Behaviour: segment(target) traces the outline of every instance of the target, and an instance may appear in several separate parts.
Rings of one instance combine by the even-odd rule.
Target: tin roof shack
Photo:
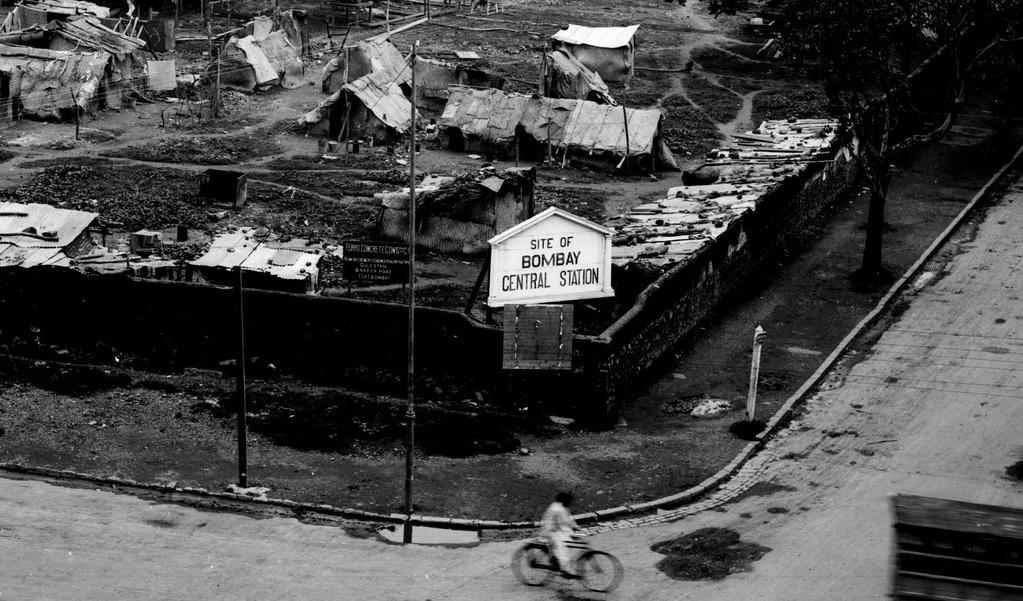
[[[337,56],[327,62],[323,69],[321,79],[321,88],[324,93],[331,94],[337,91],[343,86],[371,73],[383,71],[388,73],[396,83],[402,84],[410,80],[411,73],[401,52],[388,39],[372,39],[359,42],[353,46],[344,47]]]
[[[656,110],[624,109],[577,99],[556,99],[503,92],[498,90],[481,90],[459,87],[450,89],[450,98],[439,121],[442,144],[449,150],[494,153],[503,156],[514,156],[517,144],[520,155],[530,161],[546,157],[548,142],[554,151],[564,153],[566,161],[591,164],[604,168],[622,168],[627,155],[631,166],[649,170],[679,169],[674,157],[661,136],[662,113]]]
[[[39,3],[23,3],[10,13],[1,28],[0,40],[13,45],[0,46],[0,70],[10,79],[3,98],[5,108],[9,106],[13,118],[24,116],[41,119],[68,120],[74,117],[76,109],[90,111],[107,107],[120,107],[122,96],[132,90],[132,74],[137,62],[134,53],[144,47],[146,43],[134,35],[138,23],[100,18],[109,15],[109,10],[89,3],[50,0]],[[117,26],[124,24],[124,32],[109,27],[107,23]]]
[[[305,11],[284,11],[277,20],[269,17],[259,17],[247,23],[239,34],[228,39],[221,51],[221,86],[244,92],[251,92],[279,85],[287,89],[296,89],[305,82],[305,70],[301,58],[308,45],[308,35],[304,26],[304,18],[298,18],[293,14]]]
[[[552,45],[554,49],[565,48],[584,65],[599,74],[605,82],[626,82],[633,76],[636,45],[635,34],[640,25],[621,27],[587,27],[576,25],[569,25],[552,36]]]
[[[730,223],[755,210],[770,191],[805,171],[813,161],[828,161],[835,152],[837,122],[824,119],[767,121],[754,131],[733,136],[733,146],[708,153],[708,160],[700,170],[705,177],[702,183],[672,187],[662,200],[633,207],[628,213],[607,223],[615,229],[612,252],[613,264],[619,268],[644,272],[651,279],[668,267],[688,262],[730,228]],[[848,161],[848,151],[844,148],[839,153]]]
[[[243,228],[217,236],[206,253],[188,264],[193,268],[193,281],[224,285],[234,285],[233,269],[240,265],[244,273],[244,283],[245,287],[309,294],[313,294],[317,291],[319,271],[318,263],[325,250],[311,246],[306,240],[294,239],[283,242],[252,228]]]
[[[434,59],[417,57],[416,66],[416,79],[417,107],[424,117],[440,117],[450,97],[450,89],[454,86],[461,86],[478,89],[502,89],[505,82],[504,78],[470,65],[457,64]]]
[[[403,94],[408,97],[410,93],[411,70],[407,66],[407,60],[389,40],[373,40],[361,42],[354,46],[345,48],[324,67],[320,86],[324,92],[332,94],[344,86],[370,74],[377,74],[381,83],[389,82],[395,86],[400,86]],[[479,88],[503,88],[504,78],[471,65],[466,65],[428,58],[416,57],[417,108],[425,117],[435,117],[441,114],[449,97],[448,88],[458,85]]]
[[[139,63],[135,53],[145,47],[145,43],[142,39],[115,30],[104,25],[98,17],[72,17],[57,23],[49,48],[53,50],[80,52],[84,49],[109,54],[110,58],[100,90],[101,98],[100,105],[104,107],[119,108],[124,94],[132,91],[133,71]]]
[[[598,73],[589,69],[566,50],[562,49],[547,53],[542,64],[541,91],[543,95],[551,98],[582,99],[601,104],[618,105],[609,92],[609,88]]]
[[[379,142],[391,141],[408,132],[411,126],[412,106],[398,85],[393,84],[387,72],[381,71],[366,75],[346,85],[320,102],[316,108],[299,118],[298,123],[306,126],[308,134],[341,139],[365,139],[370,137]]]
[[[16,119],[25,117],[43,120],[66,121],[73,119],[76,111],[92,112],[102,107],[100,89],[105,79],[110,55],[104,52],[78,53],[0,44],[0,71],[9,83],[6,96],[0,90],[0,105],[4,110],[4,116]]]
[[[0,202],[0,267],[32,267],[42,265],[70,267],[74,258],[88,253],[94,246],[90,231],[99,215],[95,213],[55,208],[49,205]]]
[[[512,168],[499,174],[489,169],[455,178],[447,177],[426,177],[416,191],[418,229],[417,235],[418,246],[442,253],[459,253],[469,255],[482,255],[489,251],[488,240],[532,216],[534,209],[534,188],[536,173],[535,168]],[[380,235],[407,241],[409,192],[406,188],[399,192],[376,195],[383,202],[378,221]]]

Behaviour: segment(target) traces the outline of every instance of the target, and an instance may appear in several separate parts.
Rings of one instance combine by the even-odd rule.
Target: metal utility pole
[[[412,542],[413,486],[415,410],[414,329],[415,309],[415,259],[416,237],[416,183],[415,166],[416,144],[416,78],[415,74],[416,52],[417,42],[412,45],[410,56],[411,80],[411,129],[409,162],[408,247],[409,270],[408,291],[407,403],[406,417],[406,439],[405,508],[406,518],[403,531],[403,543]]]
[[[237,381],[238,413],[237,419],[238,441],[238,460],[239,486],[243,488],[247,487],[247,418],[245,372],[246,361],[242,270],[240,266],[235,266],[238,307],[239,331],[239,339],[237,362]]]
[[[759,324],[754,331],[753,347],[748,394],[746,408],[746,417],[748,422],[752,422],[755,418],[755,410],[758,378],[762,346],[767,333]]]

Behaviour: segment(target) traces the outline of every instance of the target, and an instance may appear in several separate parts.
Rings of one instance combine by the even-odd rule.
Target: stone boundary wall
[[[613,426],[622,400],[615,392],[629,386],[704,319],[711,316],[725,298],[741,289],[751,274],[805,239],[807,231],[855,177],[855,165],[839,152],[836,162],[812,164],[802,175],[779,185],[763,198],[755,211],[736,221],[719,239],[685,264],[671,268],[640,294],[634,306],[599,336],[575,336],[573,371],[505,373],[501,368],[502,330],[456,311],[419,307],[416,314],[417,397],[434,401],[472,399],[480,392],[487,406],[504,409],[526,406],[574,416],[592,426]],[[194,367],[212,369],[234,357],[237,337],[236,294],[230,289],[195,284],[88,275],[60,268],[0,269],[0,340],[13,355],[101,364],[162,372]],[[246,346],[249,358],[259,358],[252,375],[259,378],[258,366],[272,363],[281,374],[294,375],[315,384],[331,385],[404,398],[407,307],[403,305],[252,289],[245,292]],[[128,365],[114,359],[131,356]]]
[[[675,345],[685,338],[701,321],[713,315],[728,298],[741,290],[752,274],[762,267],[770,269],[771,264],[811,239],[812,226],[820,221],[840,194],[853,184],[858,174],[856,161],[840,149],[834,153],[832,162],[813,163],[800,175],[784,182],[765,194],[754,211],[731,223],[730,227],[711,245],[707,246],[688,262],[671,268],[639,294],[632,308],[598,337],[608,342],[607,356],[600,362],[599,372],[609,374],[606,414],[613,417],[620,408],[614,390],[629,386]]]

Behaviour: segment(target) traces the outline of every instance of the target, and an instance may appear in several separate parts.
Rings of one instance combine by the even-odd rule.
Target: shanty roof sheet
[[[128,36],[109,28],[104,25],[95,17],[85,17],[61,22],[58,27],[59,34],[89,49],[100,50],[113,54],[122,55],[131,53],[145,46],[145,42],[141,39]]]
[[[576,25],[571,25],[553,35],[552,39],[575,45],[585,45],[606,48],[618,48],[630,45],[639,25],[635,25],[624,27],[601,27],[595,28]]]
[[[61,249],[75,240],[99,215],[95,213],[57,208],[43,204],[24,204],[5,202],[0,202],[0,242],[11,244],[23,248],[52,248]]]
[[[506,93],[496,89],[478,90],[461,87],[451,87],[449,93],[449,99],[440,118],[440,124],[458,127],[466,134],[473,135],[496,141],[511,139],[530,99],[527,95]]]
[[[24,248],[5,242],[0,242],[0,268],[7,267],[32,267],[42,265],[70,266],[70,260],[60,248]]]
[[[393,80],[399,85],[408,82],[411,78],[411,70],[401,52],[388,39],[370,40],[357,43],[356,50],[362,52],[369,61],[373,73],[381,72],[386,74],[388,80]]]
[[[269,273],[279,278],[293,280],[304,280],[316,273],[321,255],[292,248],[279,248],[271,242],[264,242],[252,237],[252,228],[243,228],[232,232],[219,235],[213,242],[207,253],[190,263],[192,266],[230,269],[240,265],[243,270]]]
[[[383,71],[378,71],[367,75],[345,85],[343,89],[353,93],[381,121],[399,132],[406,132],[411,126],[412,107],[411,103],[404,95],[399,86],[394,81],[393,76]]]
[[[628,119],[629,136],[628,151],[630,155],[655,152],[654,143],[660,126],[661,114],[659,110],[625,109],[609,106],[583,100],[534,97],[495,90],[478,90],[454,86],[440,121],[441,126],[457,127],[467,134],[479,136],[492,141],[505,141],[513,138],[517,125],[521,123],[528,133],[542,143],[550,139],[555,145],[606,151],[625,156],[626,151],[625,115]]]

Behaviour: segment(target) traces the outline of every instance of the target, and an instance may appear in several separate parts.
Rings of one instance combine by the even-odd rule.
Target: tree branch
[[[928,132],[911,136],[891,147],[890,151],[891,155],[897,155],[903,153],[920,146],[931,143],[939,139],[946,134],[954,123],[956,110],[949,112],[945,119],[939,126]]]
[[[1023,36],[1013,38],[998,38],[994,40],[976,54],[964,71],[971,72],[979,61],[988,53],[998,47],[1005,44],[1011,44],[1023,42]]]

